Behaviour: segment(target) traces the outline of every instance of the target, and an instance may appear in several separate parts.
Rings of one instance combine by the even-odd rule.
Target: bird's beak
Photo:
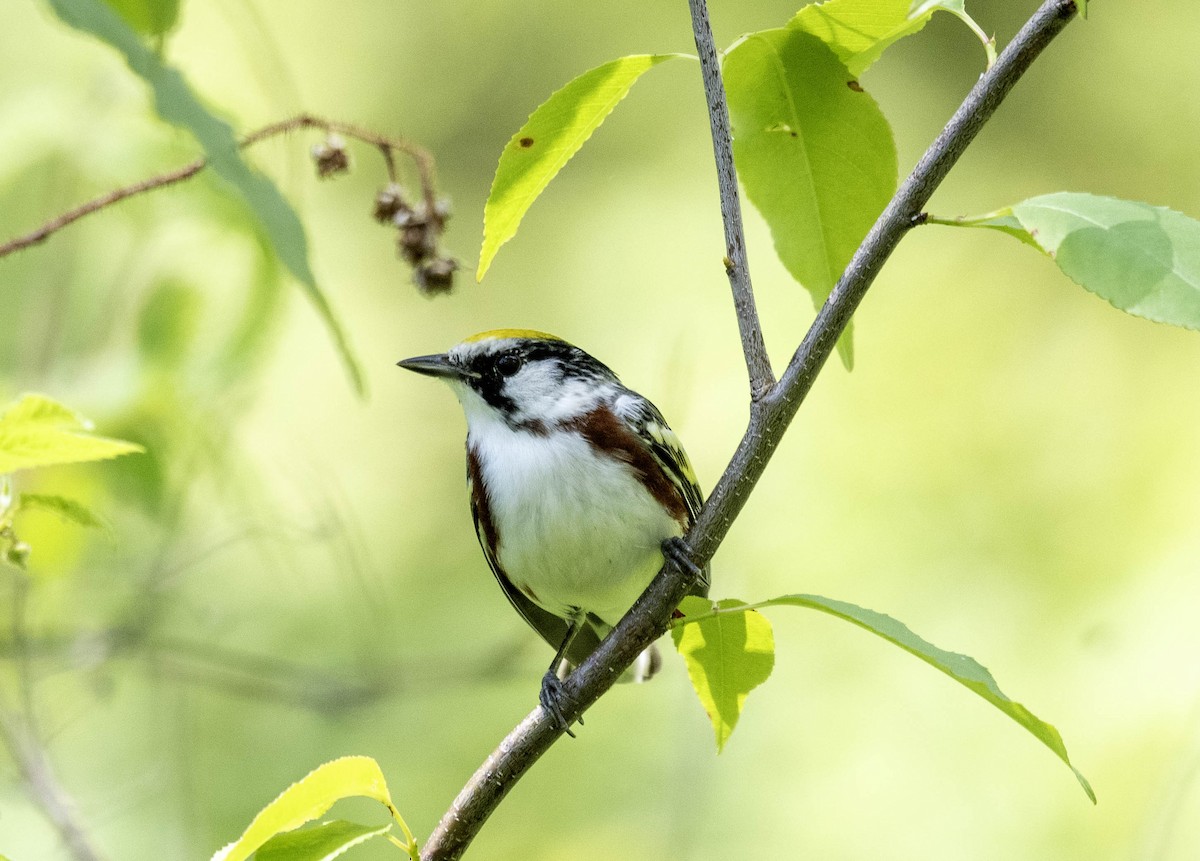
[[[441,378],[460,379],[464,376],[463,369],[451,361],[448,354],[431,354],[433,355],[418,356],[402,360],[397,363],[399,367],[422,374]]]

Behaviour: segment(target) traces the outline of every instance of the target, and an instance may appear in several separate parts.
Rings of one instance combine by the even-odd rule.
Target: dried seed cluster
[[[440,242],[450,215],[450,205],[446,199],[436,199],[431,206],[424,199],[411,203],[403,186],[393,182],[378,192],[374,201],[373,216],[379,222],[396,228],[398,253],[413,269],[413,282],[424,295],[433,295],[450,292],[459,264],[454,258],[441,252]],[[325,178],[348,172],[350,161],[345,142],[339,135],[329,134],[324,141],[311,149],[318,176]]]

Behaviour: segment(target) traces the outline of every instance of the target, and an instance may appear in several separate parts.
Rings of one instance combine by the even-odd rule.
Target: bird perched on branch
[[[529,330],[502,329],[474,335],[445,353],[400,360],[399,367],[446,380],[460,401],[467,420],[467,474],[471,509],[480,545],[505,595],[529,624],[557,651],[543,680],[539,700],[544,710],[570,735],[559,701],[562,674],[588,657],[649,584],[668,555],[696,577],[693,594],[708,594],[708,570],[693,565],[682,538],[699,512],[703,498],[686,453],[658,409],[648,399],[624,386],[609,368],[579,348],[555,336]],[[652,644],[631,668],[636,681],[648,679],[662,661]]]

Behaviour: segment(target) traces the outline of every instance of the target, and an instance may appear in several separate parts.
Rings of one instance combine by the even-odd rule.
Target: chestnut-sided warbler
[[[570,733],[558,703],[561,673],[585,660],[644,590],[669,555],[696,575],[694,594],[707,595],[709,573],[691,564],[681,538],[698,514],[703,498],[685,451],[657,408],[644,397],[624,386],[606,365],[560,338],[536,331],[505,329],[476,334],[444,353],[404,359],[398,366],[447,381],[462,405],[467,421],[467,473],[470,503],[478,539],[501,588],[518,612],[556,651],[538,697],[544,710]],[[632,676],[639,681],[650,677],[662,663],[653,645],[635,663]]]

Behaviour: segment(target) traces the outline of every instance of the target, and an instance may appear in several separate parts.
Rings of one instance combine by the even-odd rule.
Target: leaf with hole
[[[723,749],[739,719],[748,693],[768,678],[774,666],[774,641],[771,625],[765,617],[752,610],[712,615],[714,608],[725,611],[746,606],[733,598],[713,602],[690,595],[679,606],[684,618],[677,621],[671,632],[677,650],[684,658],[693,687],[713,726],[718,752]],[[691,616],[703,616],[699,622],[688,621]]]
[[[585,72],[557,91],[535,111],[504,147],[484,210],[484,235],[476,278],[482,280],[500,247],[516,234],[521,221],[531,205],[622,100],[641,76],[659,63],[684,55],[665,54],[661,55],[633,55],[619,58]]]
[[[825,43],[809,33],[787,28],[752,33],[729,52],[723,66],[734,136],[734,155],[748,197],[768,222],[778,256],[792,276],[809,291],[817,307],[825,301],[863,238],[894,193],[897,180],[897,159],[891,129],[872,97],[859,87],[843,64]],[[837,345],[845,365],[852,366],[851,334],[848,328]]]

